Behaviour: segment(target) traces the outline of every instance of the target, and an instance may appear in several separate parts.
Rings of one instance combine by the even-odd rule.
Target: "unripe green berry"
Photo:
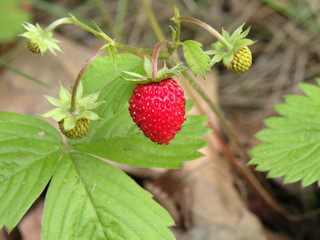
[[[61,131],[64,135],[70,139],[80,139],[86,135],[89,129],[90,124],[90,120],[86,119],[87,118],[83,118],[77,120],[75,127],[69,130],[65,130],[64,127],[63,120],[59,122],[59,127]]]
[[[244,47],[242,47],[238,52],[234,53],[233,58],[229,64],[224,66],[229,70],[230,70],[234,72],[242,73],[246,71],[251,67],[252,63],[252,55],[250,49],[246,46]]]

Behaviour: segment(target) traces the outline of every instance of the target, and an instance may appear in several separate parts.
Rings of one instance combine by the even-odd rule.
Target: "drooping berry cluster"
[[[140,84],[134,89],[133,94],[130,100],[130,105],[129,109],[132,119],[148,138],[159,144],[169,144],[176,134],[181,128],[182,123],[186,120],[185,113],[185,105],[186,103],[183,90],[173,79],[169,78],[170,79],[165,79],[159,82],[155,82],[146,84]]]

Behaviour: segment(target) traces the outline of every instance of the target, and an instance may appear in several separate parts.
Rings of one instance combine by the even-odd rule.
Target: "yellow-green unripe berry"
[[[64,135],[70,139],[80,139],[86,135],[89,129],[90,124],[90,120],[86,119],[87,118],[83,118],[78,120],[77,121],[75,127],[69,130],[65,130],[63,124],[63,120],[59,122],[59,127],[61,131]]]
[[[252,55],[250,49],[246,46],[244,47],[242,47],[238,52],[234,53],[232,61],[227,65],[225,65],[226,68],[234,72],[242,73],[246,71],[251,67],[252,63]]]

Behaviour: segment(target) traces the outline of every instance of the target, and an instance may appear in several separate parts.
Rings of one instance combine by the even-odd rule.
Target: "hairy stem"
[[[71,24],[73,22],[72,19],[72,18],[65,17],[63,18],[57,19],[57,20],[53,22],[45,28],[45,31],[50,32],[52,31],[57,27],[63,24]]]
[[[72,17],[72,23],[78,26],[91,33],[101,40],[102,41],[112,45],[116,48],[134,53],[141,54],[143,54],[151,56],[153,53],[154,49],[138,48],[133,47],[117,42],[112,39],[106,34],[100,31],[98,31],[90,27],[83,23],[73,16]],[[166,51],[160,51],[159,56],[159,58],[167,59],[170,57],[170,53]]]
[[[166,44],[166,41],[164,40],[162,41],[160,41],[156,46],[153,53],[152,62],[152,78],[157,78],[157,63],[158,57],[160,50],[161,46],[164,44]]]
[[[77,91],[80,81],[81,80],[83,75],[86,70],[90,65],[102,52],[101,48],[99,51],[95,53],[83,67],[79,73],[73,87],[71,101],[70,112],[73,113],[77,110],[76,101]]]
[[[212,27],[206,23],[194,18],[190,17],[179,17],[177,18],[173,18],[174,21],[178,20],[183,21],[190,22],[202,27],[203,28],[205,29],[212,35],[216,38],[229,49],[232,49],[232,45],[226,41],[224,37],[217,31]]]

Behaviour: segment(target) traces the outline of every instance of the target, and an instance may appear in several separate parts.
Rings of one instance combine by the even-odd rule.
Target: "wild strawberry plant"
[[[169,214],[153,200],[151,194],[144,190],[123,172],[105,160],[138,167],[180,168],[182,162],[197,159],[203,155],[197,151],[208,144],[200,139],[211,131],[205,126],[209,117],[185,115],[192,107],[192,101],[186,101],[182,89],[173,78],[182,76],[207,100],[206,95],[187,72],[188,67],[194,75],[199,74],[204,77],[206,72],[216,63],[222,61],[227,68],[237,72],[245,72],[251,65],[252,56],[248,46],[255,42],[246,38],[250,30],[242,31],[243,25],[238,28],[231,35],[224,30],[221,35],[208,24],[189,17],[181,17],[176,8],[175,13],[172,41],[160,41],[154,49],[141,49],[119,43],[100,30],[98,26],[93,28],[81,22],[73,16],[56,20],[43,30],[38,24],[22,23],[26,30],[21,36],[27,38],[27,46],[34,53],[39,53],[61,51],[58,40],[53,37],[53,30],[63,24],[72,24],[80,27],[93,34],[106,44],[83,66],[70,92],[60,83],[59,97],[44,96],[55,107],[41,116],[55,120],[66,137],[66,142],[56,128],[40,118],[16,113],[0,112],[0,226],[6,226],[9,232],[15,227],[28,209],[48,185],[43,216],[42,239],[141,239],[152,240],[174,239],[173,233],[166,227],[175,225]],[[204,51],[201,43],[193,40],[180,41],[181,21],[191,22],[208,30],[219,41],[212,44],[213,50]],[[176,56],[176,51],[182,46],[187,67]],[[164,60],[164,68],[158,69],[158,58]],[[118,50],[125,50],[130,53],[118,53]],[[211,103],[214,112],[219,113]],[[108,56],[100,56],[104,51]]]

